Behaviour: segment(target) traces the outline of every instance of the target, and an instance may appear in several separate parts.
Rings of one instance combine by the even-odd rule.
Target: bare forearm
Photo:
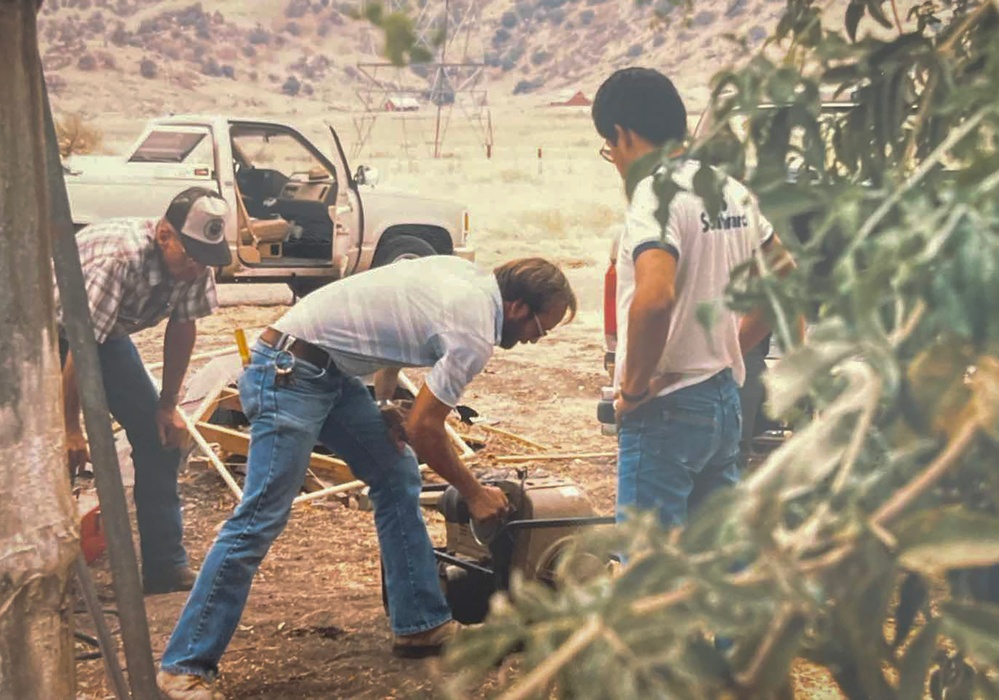
[[[456,488],[463,495],[468,497],[482,486],[468,468],[459,459],[441,423],[440,425],[407,425],[406,431],[412,447],[432,470]]]
[[[80,402],[75,373],[75,366],[72,353],[68,353],[62,374],[62,383],[64,410],[64,421],[67,432],[77,432],[81,431],[80,418]]]
[[[374,391],[376,400],[391,400],[395,393],[398,383],[399,368],[385,368],[375,373],[374,378]]]
[[[661,357],[668,337],[673,302],[667,304],[659,300],[647,300],[636,297],[629,311],[628,344],[625,371],[621,386],[622,391],[633,396],[642,394],[647,389]]]
[[[197,335],[195,322],[180,322],[170,321],[167,325],[164,339],[163,370],[161,386],[161,397],[160,402],[162,406],[172,408],[177,405],[180,391],[189,363]]]
[[[742,319],[739,326],[739,342],[741,353],[744,355],[757,346],[771,331],[771,324],[765,311],[761,309],[753,311]]]

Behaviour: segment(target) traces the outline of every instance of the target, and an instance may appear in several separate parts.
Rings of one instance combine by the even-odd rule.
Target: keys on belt
[[[285,349],[278,351],[274,359],[275,373],[275,386],[287,386],[291,380],[296,358],[292,353]]]
[[[328,371],[336,367],[327,353],[317,346],[272,328],[268,328],[259,336],[262,342],[278,352],[274,356],[275,376],[275,386],[286,386],[291,380],[296,360],[301,359],[314,365],[320,369]]]

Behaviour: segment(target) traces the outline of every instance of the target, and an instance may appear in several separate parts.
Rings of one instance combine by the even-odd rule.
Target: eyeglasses
[[[532,315],[537,326],[538,332],[538,338],[544,338],[549,333],[543,327],[536,313],[532,312]]]
[[[605,145],[599,149],[599,155],[606,161],[610,163],[614,163],[614,159],[610,147]]]

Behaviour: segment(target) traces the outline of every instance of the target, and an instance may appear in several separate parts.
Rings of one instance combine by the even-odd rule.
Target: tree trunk
[[[36,0],[0,0],[0,163],[0,430],[0,696],[0,700],[61,700],[75,697],[69,591],[71,567],[78,550],[77,526],[64,455],[64,433],[60,394],[60,369],[54,329],[51,253],[45,189],[42,80],[37,48]]]

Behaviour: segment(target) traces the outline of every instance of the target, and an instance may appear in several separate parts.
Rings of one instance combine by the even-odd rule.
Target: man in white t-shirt
[[[292,503],[303,482],[313,446],[318,442],[345,458],[356,476],[369,485],[384,572],[384,581],[396,655],[410,658],[438,654],[455,627],[440,586],[434,553],[419,506],[421,479],[414,451],[463,495],[473,519],[487,520],[503,515],[509,506],[501,489],[481,484],[453,451],[444,424],[467,384],[484,368],[496,346],[508,349],[519,343],[535,343],[576,313],[577,299],[560,268],[538,257],[515,260],[488,271],[453,256],[433,256],[382,267],[329,285],[312,293],[261,334],[239,383],[242,405],[252,427],[243,500],[218,533],[163,655],[158,682],[167,697],[177,700],[217,700],[223,696],[212,686],[218,664],[240,620],[257,568],[288,520]],[[402,367],[431,367],[407,417],[405,432],[414,449],[399,444],[393,426],[386,425],[361,376],[380,371],[376,398],[391,398],[394,374]]]
[[[758,344],[770,329],[762,312],[741,318],[724,304],[725,291],[733,269],[751,259],[757,249],[789,262],[771,225],[760,213],[755,197],[741,184],[729,178],[724,182],[722,209],[715,214],[693,191],[693,178],[702,164],[692,160],[676,160],[672,173],[663,164],[665,154],[681,145],[686,135],[686,109],[672,82],[656,70],[629,67],[613,74],[598,90],[591,110],[596,128],[605,141],[601,154],[616,167],[624,181],[629,204],[617,261],[618,357],[615,380],[619,443],[617,511],[619,519],[631,508],[655,510],[665,528],[685,524],[689,512],[716,488],[737,483],[742,419],[738,391],[746,376],[742,353]],[[655,178],[671,177],[680,189],[669,205],[669,218],[664,226],[655,215],[660,203],[653,186]]]

